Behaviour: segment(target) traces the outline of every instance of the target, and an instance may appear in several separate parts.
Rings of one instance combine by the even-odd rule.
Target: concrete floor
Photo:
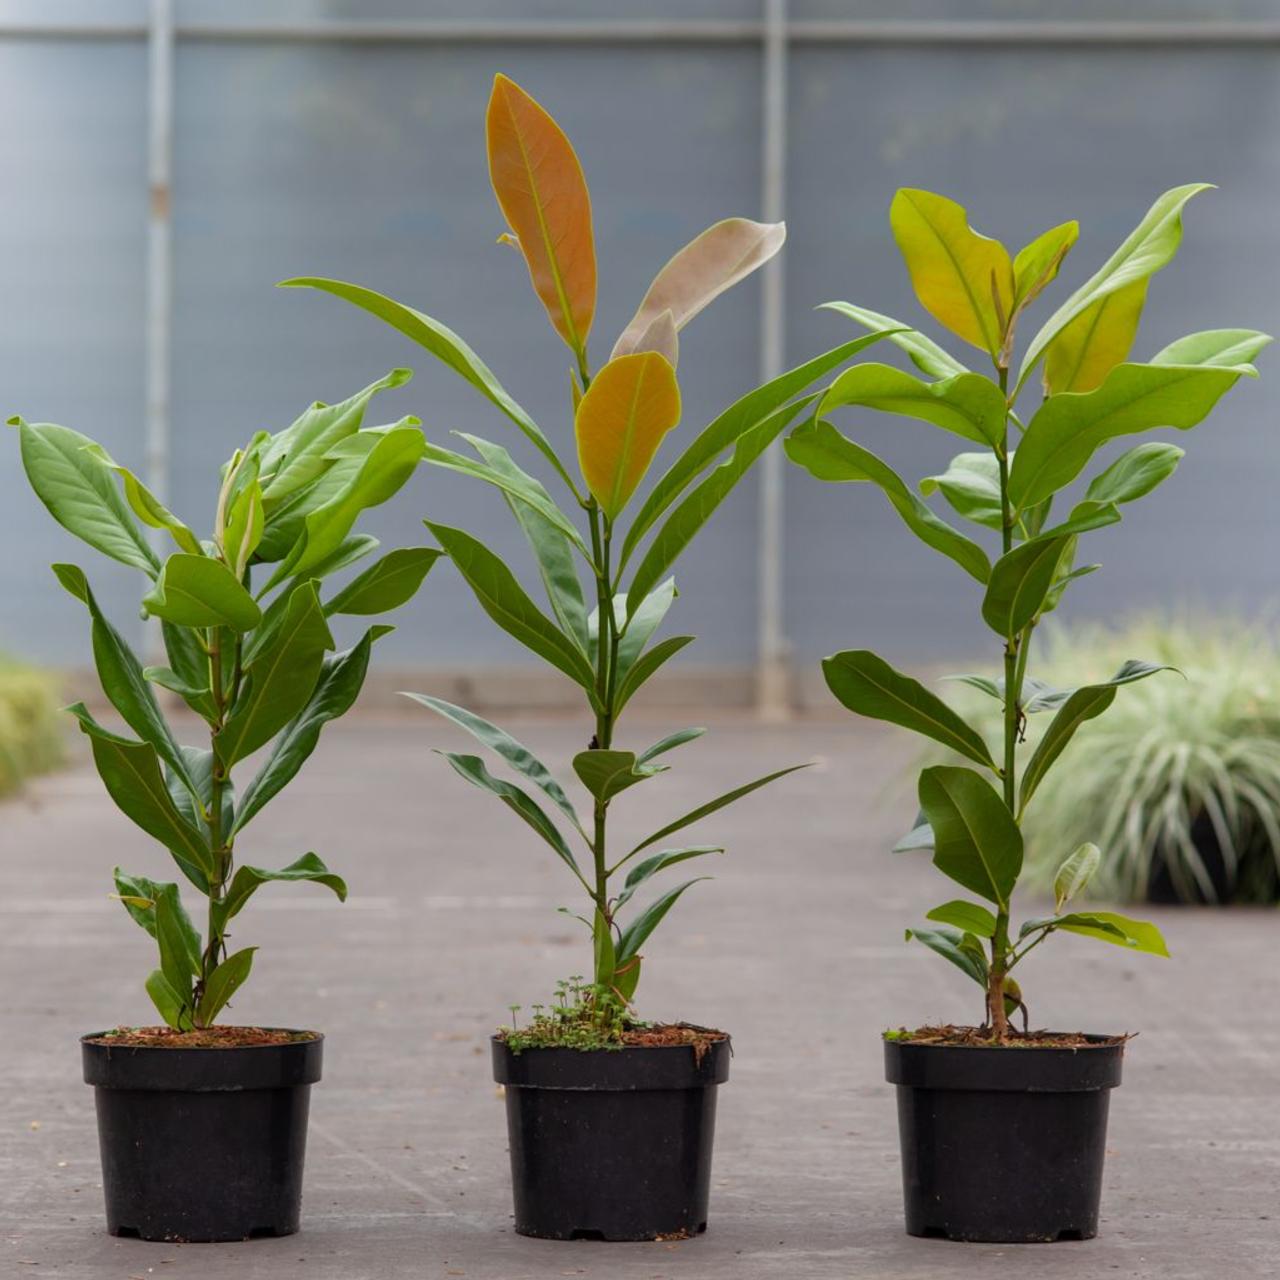
[[[464,786],[428,748],[456,738],[428,716],[331,726],[308,771],[251,826],[241,855],[274,866],[313,848],[349,879],[353,896],[344,907],[317,886],[266,886],[242,917],[236,944],[263,943],[251,983],[236,1001],[236,1020],[322,1028],[327,1034],[325,1079],[313,1092],[303,1232],[290,1239],[221,1246],[144,1244],[105,1235],[91,1094],[80,1080],[77,1034],[106,1024],[153,1020],[140,983],[153,962],[150,942],[106,896],[112,865],[167,878],[165,860],[108,804],[88,766],[41,781],[0,811],[0,1274],[7,1278],[255,1280],[608,1276],[610,1280],[1003,1277],[1250,1278],[1280,1275],[1280,922],[1272,912],[1160,913],[1175,958],[1161,962],[1069,936],[1036,951],[1022,980],[1037,1023],[1065,1029],[1139,1030],[1114,1099],[1101,1233],[1095,1242],[1021,1247],[965,1246],[909,1239],[902,1231],[893,1093],[883,1081],[878,1033],[885,1025],[974,1018],[976,988],[930,952],[902,943],[902,929],[949,892],[927,861],[883,852],[915,812],[902,780],[904,735],[843,723],[767,728],[729,720],[671,757],[672,774],[618,801],[619,818],[638,834],[738,781],[816,754],[820,764],[713,817],[698,834],[731,848],[648,945],[641,1012],[726,1026],[736,1037],[732,1078],[721,1094],[709,1232],[695,1241],[646,1245],[553,1244],[512,1233],[503,1110],[490,1076],[485,1039],[509,1003],[545,1000],[557,978],[589,967],[583,939],[554,907],[573,900],[566,869],[496,801]],[[522,723],[517,732],[554,766],[563,766],[583,735],[562,723]],[[638,722],[637,741],[666,731]]]

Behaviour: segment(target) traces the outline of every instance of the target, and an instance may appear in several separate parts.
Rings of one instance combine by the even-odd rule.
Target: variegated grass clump
[[[28,777],[55,768],[64,758],[64,745],[59,716],[57,684],[53,676],[0,654],[0,795],[11,793]]]

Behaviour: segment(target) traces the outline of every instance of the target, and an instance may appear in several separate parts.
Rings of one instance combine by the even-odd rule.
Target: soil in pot
[[[1009,1044],[993,1045],[987,1032],[968,1028],[927,1028],[885,1039],[886,1079],[897,1087],[906,1226],[909,1235],[976,1242],[1019,1243],[1090,1239],[1097,1233],[1110,1090],[1119,1084],[1126,1038],[1042,1032],[1012,1034]]]
[[[731,1042],[723,1033],[679,1026],[635,1028],[623,1045],[613,1049],[523,1048],[516,1053],[500,1034],[492,1039],[494,1077],[505,1089],[517,1233],[545,1238],[632,1241],[690,1237],[706,1230],[717,1089],[728,1077]]]
[[[82,1038],[84,1079],[95,1088],[108,1231],[113,1235],[192,1242],[239,1240],[293,1234],[299,1225],[310,1085],[320,1079],[324,1037],[316,1033],[266,1028],[216,1028],[205,1032],[175,1033],[166,1028],[123,1028]]]

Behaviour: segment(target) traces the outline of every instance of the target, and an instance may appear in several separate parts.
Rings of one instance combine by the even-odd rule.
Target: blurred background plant
[[[1047,778],[1026,821],[1028,883],[1048,889],[1063,848],[1092,839],[1105,851],[1102,866],[1089,890],[1094,897],[1161,902],[1280,903],[1280,646],[1271,632],[1230,618],[1206,621],[1150,617],[1114,629],[1100,625],[1044,626],[1040,670],[1051,684],[1069,688],[1097,678],[1137,653],[1180,670],[1126,688],[1106,715],[1081,726],[1075,746]],[[974,688],[948,682],[946,698],[993,741],[999,736],[1001,705]],[[1028,716],[1026,751],[1030,752],[1052,717],[1042,714]],[[951,757],[939,748],[929,753],[931,761]]]
[[[54,768],[62,761],[65,751],[62,724],[58,713],[59,699],[57,679],[52,675],[0,654],[0,796],[16,791],[25,778]]]

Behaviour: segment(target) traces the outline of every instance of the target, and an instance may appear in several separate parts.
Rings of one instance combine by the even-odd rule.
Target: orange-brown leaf
[[[679,390],[674,370],[663,356],[653,351],[626,355],[610,361],[595,376],[580,403],[574,420],[580,465],[590,491],[610,520],[617,518],[645,474],[665,434],[678,423],[681,407]]]
[[[572,350],[582,356],[593,319],[596,294],[596,267],[589,194],[582,169],[571,143],[549,113],[508,77],[497,75],[489,102],[486,125],[490,175],[495,194],[528,266],[533,285],[558,333]]]

